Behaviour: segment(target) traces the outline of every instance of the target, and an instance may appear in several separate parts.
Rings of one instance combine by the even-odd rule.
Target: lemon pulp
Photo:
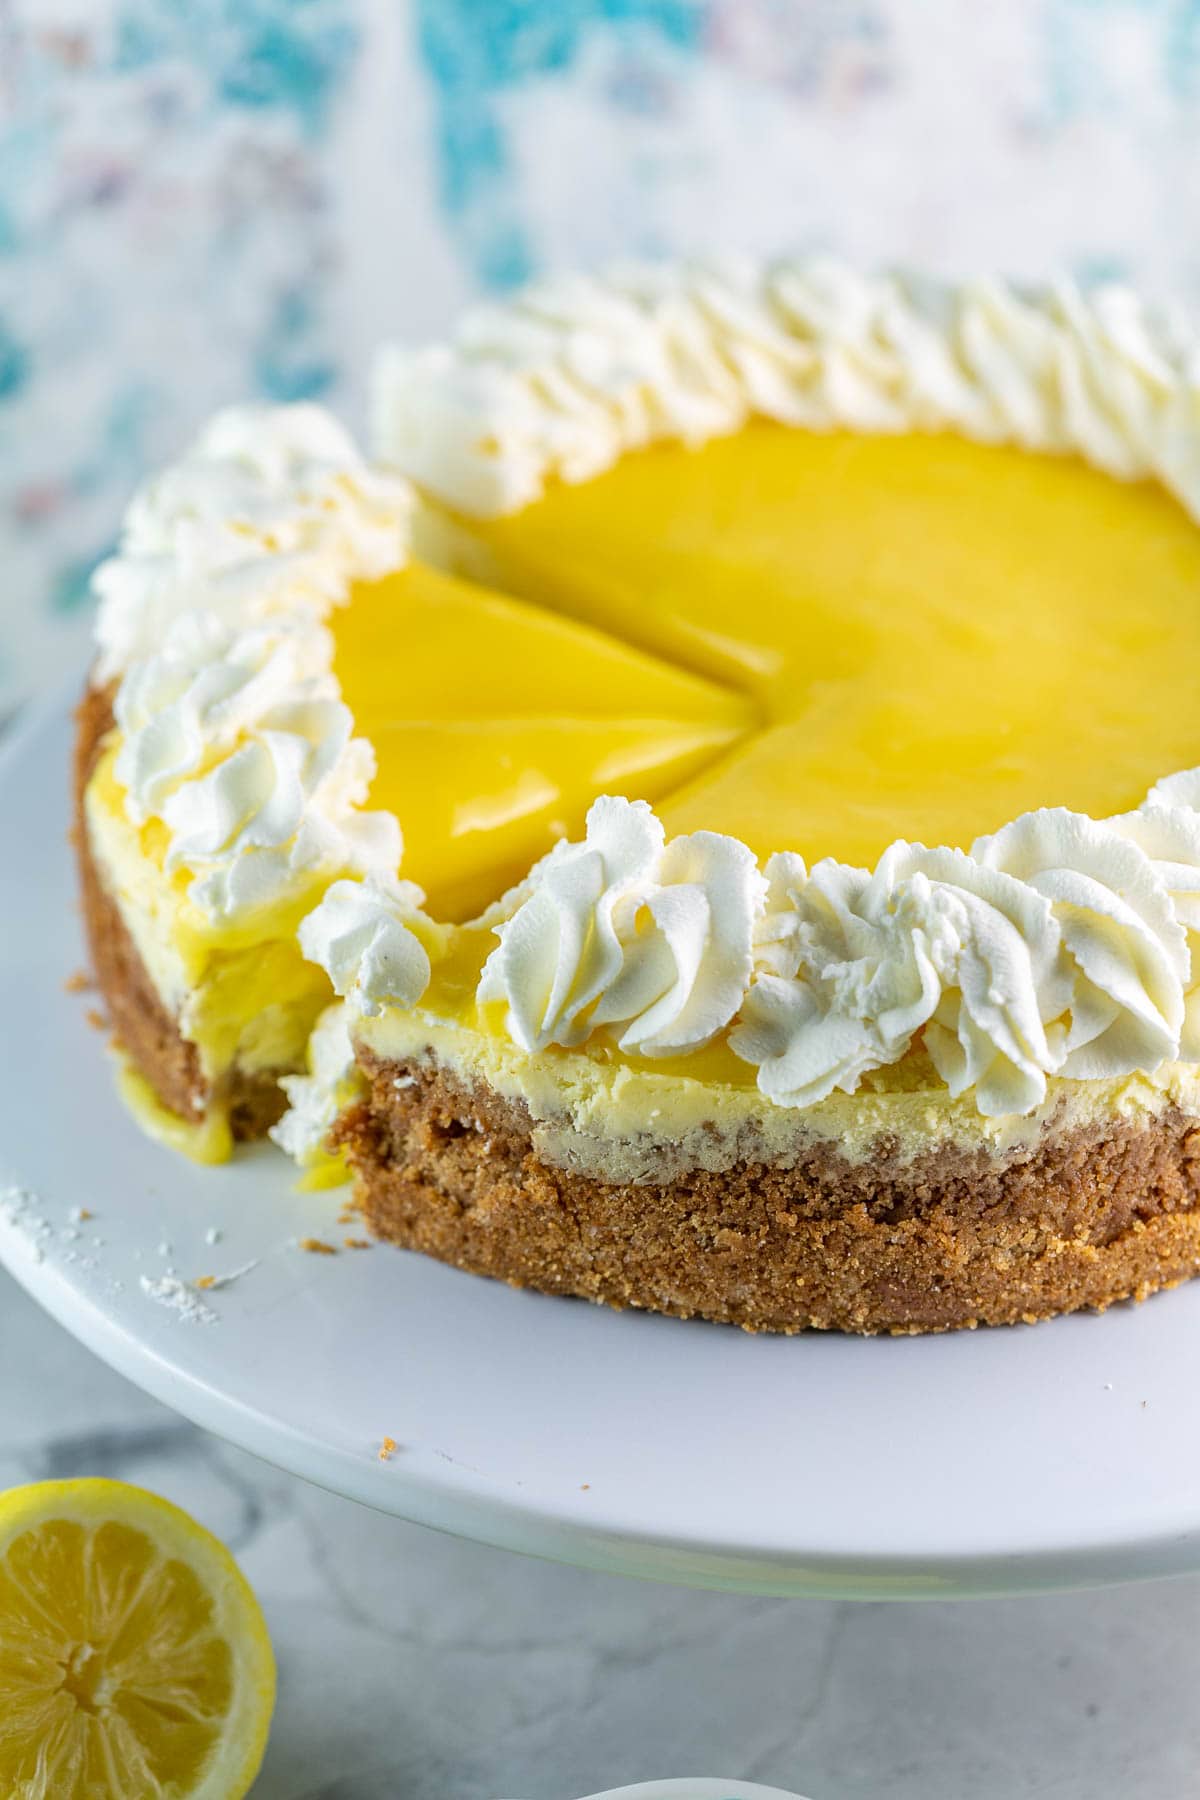
[[[42,1483],[0,1496],[0,1791],[34,1800],[116,1800],[133,1794],[177,1800],[232,1800],[245,1793],[260,1763],[274,1695],[274,1662],[258,1606],[227,1551],[177,1508],[135,1488],[106,1480]]]

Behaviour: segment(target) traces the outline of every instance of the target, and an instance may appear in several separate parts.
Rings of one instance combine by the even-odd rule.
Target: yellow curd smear
[[[121,1056],[116,1081],[123,1100],[150,1136],[199,1163],[222,1162],[232,1153],[233,1139],[221,1093],[223,1081],[234,1068],[251,1075],[300,1068],[315,1019],[333,997],[325,971],[303,959],[296,937],[299,921],[318,902],[327,880],[317,877],[282,903],[216,925],[188,897],[189,871],[166,871],[167,832],[160,820],[135,826],[126,814],[125,793],[114,772],[120,739],[114,734],[92,772],[85,803],[90,845],[110,894],[117,902],[140,955],[165,1003],[175,1011],[181,1031],[196,1047],[202,1072],[217,1094],[203,1122],[186,1119],[164,1107],[149,1083]]]
[[[587,808],[600,792],[657,800],[685,784],[753,727],[756,713],[747,697],[552,612],[504,597],[417,563],[354,592],[350,605],[334,614],[335,672],[359,734],[373,743],[379,763],[369,803],[395,812],[404,832],[403,874],[425,888],[430,909],[441,918],[465,918],[483,909],[562,836],[579,835]]]
[[[119,1097],[144,1133],[165,1147],[199,1164],[214,1165],[228,1161],[233,1152],[234,1142],[226,1110],[220,1106],[211,1107],[202,1119],[188,1119],[168,1108],[161,1100],[147,1079],[123,1053],[116,1052],[116,1084]]]
[[[1191,672],[1200,666],[1200,529],[1154,484],[1123,484],[1080,463],[940,436],[870,437],[814,434],[761,423],[695,451],[664,445],[634,455],[581,486],[557,486],[521,513],[495,521],[453,521],[458,560],[482,578],[746,692],[765,725],[657,805],[670,830],[715,829],[742,837],[761,853],[783,848],[870,865],[895,837],[962,846],[1027,809],[1062,804],[1101,817],[1136,804],[1158,776],[1200,762],[1200,723],[1191,700]]]

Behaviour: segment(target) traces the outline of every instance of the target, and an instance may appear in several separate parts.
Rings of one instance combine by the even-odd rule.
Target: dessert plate
[[[283,1156],[264,1146],[221,1168],[197,1168],[146,1139],[120,1106],[86,998],[64,985],[83,960],[65,823],[70,727],[66,696],[29,720],[0,757],[0,1004],[4,1035],[0,1107],[0,1255],[13,1275],[78,1338],[125,1375],[199,1424],[296,1473],[383,1511],[524,1552],[662,1580],[767,1593],[911,1598],[1086,1584],[1200,1568],[1200,1456],[1195,1373],[1200,1364],[1200,1282],[1138,1306],[1026,1327],[910,1339],[770,1338],[513,1291],[393,1249],[346,1247],[355,1227],[336,1222],[345,1191],[300,1194]],[[335,1255],[303,1250],[303,1239],[321,1240]]]

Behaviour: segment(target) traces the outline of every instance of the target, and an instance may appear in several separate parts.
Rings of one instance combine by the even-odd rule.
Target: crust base
[[[91,967],[120,1048],[149,1083],[163,1105],[186,1120],[199,1122],[216,1102],[227,1107],[233,1138],[243,1141],[261,1138],[284,1111],[287,1103],[276,1074],[234,1071],[220,1093],[202,1074],[195,1045],[185,1038],[164,1006],[116,906],[102,882],[90,849],[83,811],[83,796],[103,741],[113,724],[111,688],[87,690],[76,712],[77,733],[74,766],[74,843],[78,864],[83,920]]]
[[[369,1087],[365,1099],[345,1112],[334,1131],[356,1173],[360,1205],[374,1235],[471,1271],[539,1290],[787,1334],[813,1328],[864,1333],[914,1333],[1023,1321],[1145,1296],[1200,1270],[1200,1123],[1176,1110],[1155,1119],[1048,1131],[1035,1147],[1002,1153],[941,1148],[903,1163],[884,1145],[867,1161],[849,1161],[831,1144],[816,1142],[790,1168],[744,1163],[721,1175],[699,1170],[657,1186],[611,1184],[548,1163],[535,1152],[527,1109],[428,1063],[385,1061],[363,1051],[359,1059]]]

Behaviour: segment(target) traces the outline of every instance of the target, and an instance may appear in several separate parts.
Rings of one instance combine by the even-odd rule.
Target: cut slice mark
[[[755,728],[757,711],[746,697],[546,610],[414,564],[399,574],[357,590],[349,606],[334,616],[335,670],[359,733],[373,745],[378,765],[370,802],[395,812],[405,835],[403,872],[426,890],[431,909],[443,917],[464,918],[483,909],[563,836],[578,835],[591,800],[605,790],[656,801],[692,778]]]

